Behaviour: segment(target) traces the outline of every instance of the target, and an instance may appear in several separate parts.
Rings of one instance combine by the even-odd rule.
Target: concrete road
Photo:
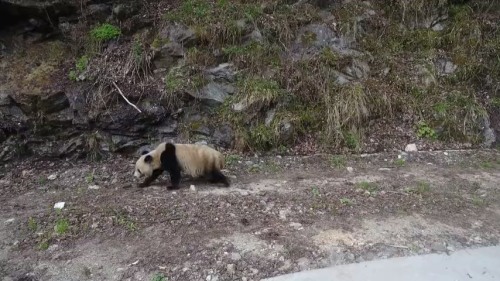
[[[434,254],[396,258],[336,266],[322,269],[301,272],[265,279],[267,281],[385,281],[463,281],[500,280],[500,246],[495,246],[473,249],[468,249],[457,251],[449,255],[443,254]]]

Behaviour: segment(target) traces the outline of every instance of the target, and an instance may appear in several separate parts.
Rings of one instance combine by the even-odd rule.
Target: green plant
[[[35,219],[31,217],[28,220],[28,229],[33,232],[34,232],[38,229],[38,225]]]
[[[399,158],[395,160],[394,163],[397,167],[402,167],[406,164],[406,160],[403,158]]]
[[[421,195],[421,196],[430,192],[431,188],[429,183],[425,182],[418,182],[416,187],[415,187],[408,189],[408,192],[416,194]]]
[[[346,165],[346,161],[347,161],[345,156],[341,155],[342,156],[331,156],[330,159],[330,166],[334,168],[341,169],[339,168],[344,168]]]
[[[49,247],[49,241],[45,240],[41,241],[38,245],[38,249],[43,251],[48,249]]]
[[[118,213],[115,218],[116,223],[121,226],[126,228],[127,230],[132,232],[137,230],[137,227],[135,222],[127,216],[124,214],[122,214]]]
[[[362,189],[371,193],[372,193],[378,190],[378,186],[374,182],[370,182],[362,181],[357,184],[358,187]]]
[[[69,221],[67,219],[63,218],[60,218],[56,220],[56,223],[54,229],[56,233],[56,234],[61,235],[65,234],[69,229],[70,225]]]
[[[227,165],[232,165],[236,163],[241,160],[241,157],[238,155],[232,154],[225,156],[225,161]]]
[[[437,137],[437,135],[434,129],[431,128],[426,122],[422,121],[419,121],[417,125],[417,135],[419,138],[423,138],[436,139]]]
[[[321,197],[321,194],[318,188],[316,187],[312,187],[311,192],[314,198],[315,197]]]
[[[486,201],[485,199],[475,195],[476,196],[473,196],[471,200],[472,200],[472,203],[476,206],[484,206],[486,205]]]
[[[340,202],[342,205],[346,205],[350,206],[354,204],[354,201],[350,199],[346,198],[342,198],[341,197]]]
[[[75,66],[77,71],[81,72],[85,71],[88,65],[89,61],[89,60],[88,56],[84,55],[77,60]]]
[[[95,179],[94,174],[92,171],[91,173],[90,173],[85,177],[85,181],[89,184],[93,183]]]
[[[158,273],[150,280],[153,281],[166,281],[168,280],[167,277],[165,277],[162,273]]]
[[[121,30],[117,27],[113,25],[106,23],[98,26],[91,30],[90,33],[91,38],[98,42],[104,42],[119,37],[121,34]]]

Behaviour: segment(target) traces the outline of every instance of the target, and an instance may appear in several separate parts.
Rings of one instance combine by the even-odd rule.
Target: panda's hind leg
[[[210,182],[215,183],[223,183],[225,187],[229,187],[230,185],[228,178],[220,171],[216,170],[213,170],[210,174]]]

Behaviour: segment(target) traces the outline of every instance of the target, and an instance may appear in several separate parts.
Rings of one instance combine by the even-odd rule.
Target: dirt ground
[[[153,187],[138,189],[132,179],[134,159],[116,158],[100,162],[45,161],[12,163],[0,167],[0,280],[206,280],[256,280],[301,270],[375,259],[435,252],[451,252],[462,248],[498,244],[500,233],[500,155],[496,150],[474,151],[421,152],[404,155],[393,153],[353,156],[270,157],[266,158],[227,156],[227,174],[231,176],[232,187],[225,188],[186,178],[180,191],[167,191],[168,176],[163,176]],[[65,202],[64,208],[59,211],[53,208],[56,202]]]

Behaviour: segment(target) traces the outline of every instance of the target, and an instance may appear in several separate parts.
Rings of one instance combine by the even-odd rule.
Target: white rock
[[[91,185],[87,188],[95,190],[99,189],[101,188],[97,185]]]
[[[405,147],[405,151],[408,152],[417,152],[418,150],[416,144],[412,143],[413,144],[409,144]]]
[[[195,185],[190,185],[190,190],[194,192],[196,192],[196,188]]]
[[[49,175],[47,179],[50,180],[54,180],[58,177],[57,176],[56,174],[53,174]]]
[[[14,222],[15,219],[13,218],[9,218],[11,219],[8,219],[4,222],[7,224]]]
[[[232,275],[233,274],[235,273],[235,265],[233,264],[228,264],[226,267],[227,272]]]
[[[60,209],[64,208],[65,204],[65,202],[57,202],[56,204],[55,202],[54,208],[56,209]]]
[[[351,173],[355,170],[351,167],[346,167],[347,171],[350,173]]]

